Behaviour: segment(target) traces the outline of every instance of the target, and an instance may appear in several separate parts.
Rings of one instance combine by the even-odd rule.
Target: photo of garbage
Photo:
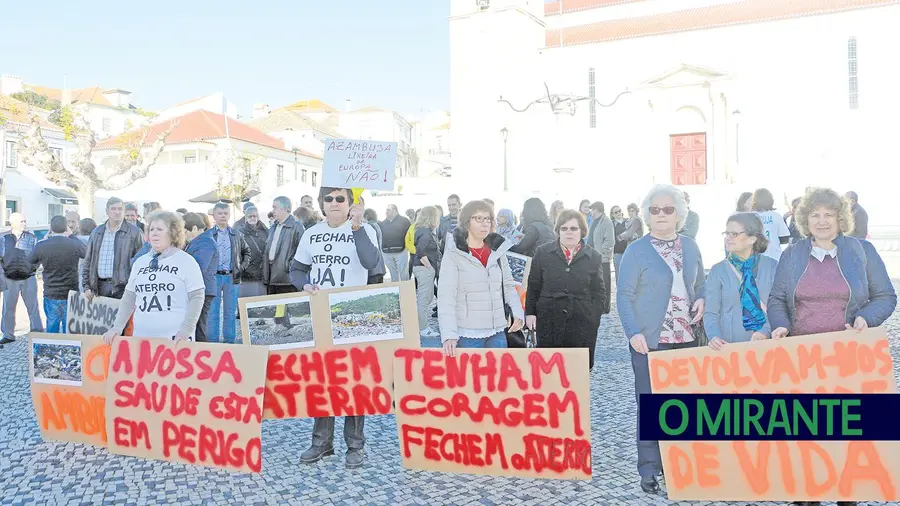
[[[247,305],[247,322],[249,329],[250,344],[257,345],[264,345],[275,350],[307,347],[311,347],[315,345],[309,298],[304,296],[251,303]]]
[[[57,384],[61,385],[82,386],[82,347],[80,341],[44,339],[33,339],[32,345],[33,379],[35,383]]]
[[[333,294],[329,296],[334,344],[347,344],[399,339],[403,339],[399,287],[390,287]]]

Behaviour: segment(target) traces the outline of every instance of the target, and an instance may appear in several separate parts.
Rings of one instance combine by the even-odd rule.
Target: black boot
[[[655,494],[659,493],[660,489],[658,482],[655,476],[646,476],[641,478],[640,484],[642,489],[645,493],[651,494]]]

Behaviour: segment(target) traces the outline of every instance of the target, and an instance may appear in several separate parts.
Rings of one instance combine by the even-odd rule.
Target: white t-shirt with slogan
[[[763,231],[769,242],[768,248],[764,254],[776,260],[779,260],[782,252],[782,246],[780,242],[780,237],[790,237],[790,232],[782,216],[777,211],[766,211],[757,213],[763,223]]]
[[[169,257],[158,257],[158,269],[153,270],[149,267],[154,253],[148,253],[138,258],[133,265],[126,289],[135,293],[136,297],[133,325],[135,337],[154,337],[172,339],[182,326],[187,311],[188,295],[192,291],[205,289],[202,273],[196,260],[188,253],[176,249]]]
[[[322,289],[363,286],[367,284],[369,271],[360,264],[350,220],[339,227],[333,228],[323,221],[306,230],[302,237],[294,259],[303,264],[310,265],[310,284],[317,285]],[[373,245],[377,244],[377,235],[372,227],[366,224],[362,226]]]

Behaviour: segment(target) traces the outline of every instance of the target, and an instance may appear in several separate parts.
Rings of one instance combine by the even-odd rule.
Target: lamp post
[[[506,192],[508,191],[508,174],[507,155],[507,151],[508,129],[505,127],[500,130],[501,136],[503,140],[503,191]]]

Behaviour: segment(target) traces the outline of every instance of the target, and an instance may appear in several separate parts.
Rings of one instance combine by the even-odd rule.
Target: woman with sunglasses
[[[649,234],[637,240],[626,249],[620,264],[621,273],[617,273],[617,307],[624,332],[630,340],[631,363],[634,372],[636,400],[643,393],[651,393],[648,353],[696,346],[692,327],[701,321],[704,313],[705,275],[700,251],[695,241],[676,232],[682,227],[688,212],[688,206],[682,191],[670,185],[661,185],[652,189],[643,202],[642,209],[649,228]],[[641,488],[648,493],[659,493],[657,477],[663,470],[658,441],[641,441],[638,429],[638,466]]]
[[[367,286],[370,270],[378,266],[381,255],[375,230],[365,222],[363,205],[354,204],[352,190],[348,188],[320,187],[318,202],[326,219],[306,230],[302,236],[291,266],[290,278],[294,287],[315,297],[320,289]],[[300,462],[307,464],[315,463],[323,458],[334,454],[334,417],[322,417],[314,421],[311,447],[300,455]],[[347,451],[345,458],[345,468],[360,468],[364,462],[364,416],[345,416],[344,435]]]
[[[146,219],[147,237],[151,250],[135,260],[119,306],[116,321],[104,335],[104,341],[109,345],[120,335],[133,314],[133,336],[163,338],[177,341],[194,339],[197,326],[204,304],[206,286],[200,266],[193,256],[183,250],[185,242],[184,220],[175,213],[165,211],[153,211]]]
[[[526,324],[529,329],[538,331],[538,348],[589,348],[589,369],[593,367],[598,328],[605,306],[607,297],[602,271],[602,255],[592,247],[585,244],[588,227],[582,213],[574,210],[564,210],[558,218],[555,229],[560,240],[540,246],[533,258],[528,279],[526,299]]]
[[[452,236],[452,243],[448,243],[440,264],[438,291],[438,322],[444,350],[447,356],[455,357],[457,348],[507,348],[506,331],[516,332],[524,326],[524,313],[505,254],[511,243],[493,231],[494,214],[492,206],[483,201],[468,202],[460,211],[458,225]],[[506,316],[505,304],[510,308],[511,316]]]
[[[729,343],[768,339],[771,333],[771,327],[766,315],[766,305],[774,280],[777,261],[765,254],[769,242],[766,237],[763,224],[758,215],[751,212],[741,212],[730,215],[726,224],[725,239],[727,258],[713,266],[706,281],[706,304],[703,322],[709,340],[708,346],[716,350],[721,350]]]

